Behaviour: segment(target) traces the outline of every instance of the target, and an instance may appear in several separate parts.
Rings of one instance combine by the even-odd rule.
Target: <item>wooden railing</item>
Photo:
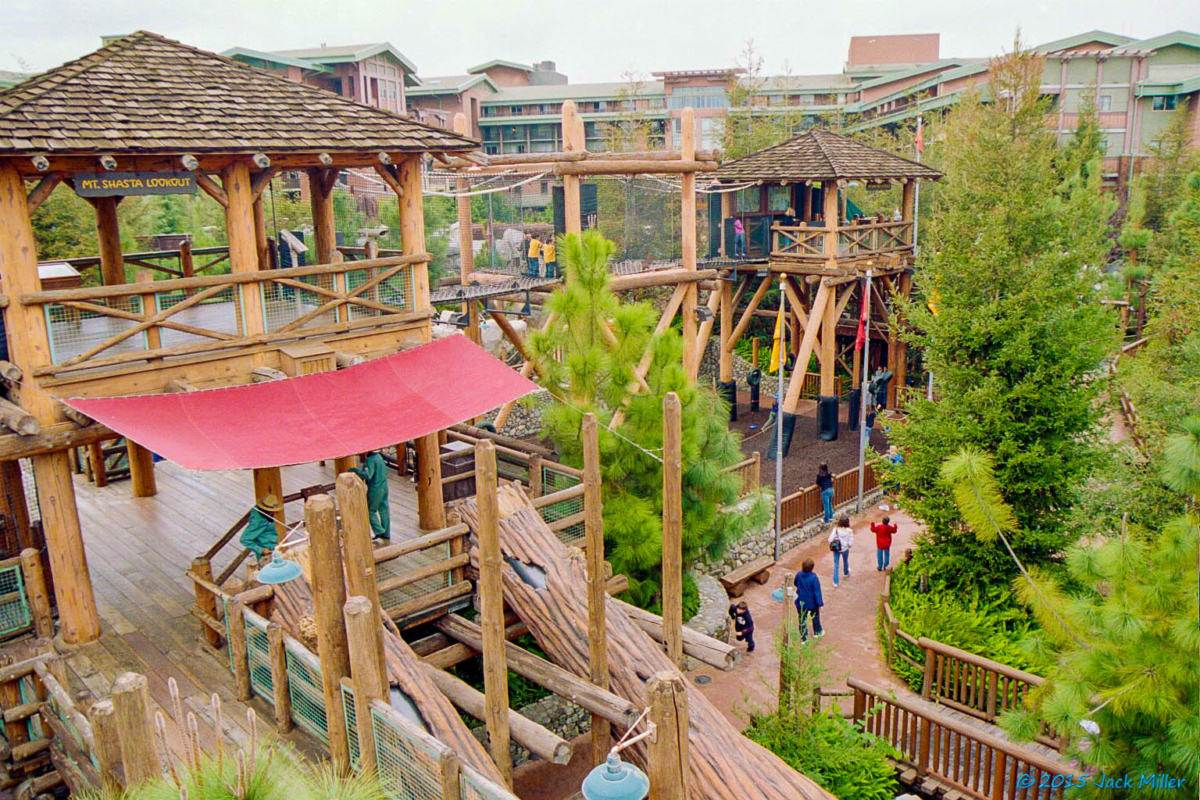
[[[0,560],[0,608],[0,638],[5,640],[33,633],[39,638],[50,639],[55,635],[55,623],[41,557],[36,549],[26,548],[17,556]]]
[[[837,257],[860,257],[912,250],[913,223],[909,221],[886,221],[861,224],[842,223],[833,233],[837,238]],[[790,226],[774,225],[771,230],[773,235],[771,256],[788,259],[821,260],[828,258],[826,251],[826,237],[831,234],[824,227]]]
[[[724,469],[725,472],[737,474],[740,482],[739,500],[759,490],[761,486],[761,455],[760,451],[755,451],[752,456]]]
[[[916,780],[929,779],[978,800],[1049,800],[1063,796],[1065,777],[1072,774],[1073,767],[1045,758],[1039,754],[940,715],[931,714],[918,703],[891,695],[851,676],[846,682],[854,692],[853,718],[863,724],[865,730],[889,742],[899,754],[899,764],[914,771]]]
[[[801,398],[815,399],[821,396],[821,378],[819,373],[806,373],[801,386]],[[834,396],[842,397],[844,381],[843,376],[837,375],[834,379]]]
[[[798,528],[811,521],[821,517],[823,512],[819,488],[813,484],[783,498],[781,502],[781,530],[785,532]],[[856,500],[858,495],[858,469],[854,468],[834,476],[834,493],[833,504],[835,508]],[[863,493],[872,491],[877,485],[874,469],[869,465],[864,467],[863,486]]]
[[[187,242],[183,242],[177,250],[166,250],[139,252],[123,254],[123,261],[126,266],[137,266],[180,278],[192,277],[205,272],[228,259],[228,246],[217,246],[202,248],[194,248]],[[77,270],[81,271],[99,266],[101,259],[99,255],[62,259]],[[194,263],[197,256],[205,259],[199,266]],[[175,266],[167,266],[166,262],[175,262]]]
[[[360,261],[246,273],[150,281],[112,286],[32,292],[20,296],[19,303],[44,307],[52,363],[35,367],[32,374],[38,377],[173,358],[224,353],[262,345],[425,319],[429,311],[420,310],[413,286],[413,265],[430,260],[427,254]],[[247,323],[246,313],[251,306],[262,311],[253,331]]]
[[[472,583],[464,578],[464,569],[469,563],[469,531],[466,525],[458,522],[456,515],[452,515],[453,523],[446,528],[374,549],[376,575],[381,606],[402,629],[427,620],[429,613],[442,614],[459,600],[465,600],[472,591]]]

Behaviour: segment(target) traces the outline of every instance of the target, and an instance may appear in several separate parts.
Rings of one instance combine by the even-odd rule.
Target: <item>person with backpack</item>
[[[811,618],[814,639],[825,635],[820,620],[820,608],[824,605],[819,578],[814,571],[814,561],[810,558],[803,561],[801,571],[796,573],[794,580],[796,595],[795,603],[799,616],[799,625],[802,641],[807,642],[808,638],[808,619]]]
[[[870,529],[875,535],[877,547],[877,571],[882,571],[890,566],[890,549],[892,542],[892,538],[898,529],[895,524],[891,524],[889,516],[884,516],[881,523],[872,523]]]
[[[729,616],[733,619],[735,628],[735,638],[740,641],[745,641],[747,645],[747,652],[751,653],[755,651],[754,632],[754,623],[747,604],[744,600],[731,605],[729,609]]]
[[[839,585],[838,566],[840,557],[845,577],[849,577],[850,573],[848,562],[850,550],[853,544],[854,535],[848,517],[842,516],[828,537],[829,546],[832,553],[834,566],[833,573],[833,584],[835,588]]]
[[[823,510],[823,522],[827,524],[833,520],[833,508],[834,486],[833,477],[826,462],[821,462],[815,480],[815,485],[819,488]]]

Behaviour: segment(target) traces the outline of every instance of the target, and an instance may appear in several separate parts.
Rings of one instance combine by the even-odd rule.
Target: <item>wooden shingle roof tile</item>
[[[723,164],[712,176],[719,181],[736,182],[751,180],[773,181],[878,180],[897,178],[936,179],[942,177],[940,172],[924,164],[907,159],[826,130],[814,129],[780,144]]]
[[[408,117],[350,100],[145,31],[115,40],[86,56],[0,92],[0,154],[93,152],[126,153],[183,152],[393,151],[470,150],[480,146],[475,140],[426,125]]]

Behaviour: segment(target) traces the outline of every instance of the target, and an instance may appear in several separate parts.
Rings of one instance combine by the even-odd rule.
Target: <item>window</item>
[[[730,104],[723,87],[718,86],[712,87],[704,86],[700,87],[682,87],[673,89],[667,104],[668,108],[679,109],[690,107],[699,109],[706,108],[727,108]]]
[[[738,191],[736,195],[735,210],[740,213],[755,213],[759,211],[760,207],[760,189],[757,187],[751,187]]]
[[[778,213],[785,212],[791,205],[791,194],[790,187],[781,185],[772,185],[768,187],[768,211]]]
[[[1157,111],[1172,111],[1176,109],[1176,96],[1155,96],[1152,102],[1152,110]]]
[[[1108,112],[1112,110],[1112,95],[1100,95],[1097,100],[1097,110],[1101,112]]]

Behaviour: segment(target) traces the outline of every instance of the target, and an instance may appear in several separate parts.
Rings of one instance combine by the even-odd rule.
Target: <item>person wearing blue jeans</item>
[[[811,618],[814,638],[818,638],[825,635],[820,620],[820,610],[823,605],[823,600],[819,578],[814,572],[814,563],[812,559],[804,559],[801,571],[796,573],[794,580],[796,591],[795,605],[799,614],[799,625],[802,641],[807,642],[808,638],[808,619]]]
[[[830,523],[833,519],[833,502],[834,490],[833,477],[828,467],[828,464],[823,462],[819,466],[818,472],[816,476],[815,483],[821,494],[821,498],[824,516],[823,523]]]
[[[850,572],[848,563],[849,559],[849,553],[853,544],[853,531],[850,526],[849,517],[841,517],[829,536],[828,541],[834,559],[833,584],[835,588],[839,585],[839,576],[838,572],[839,560],[841,561],[844,576],[849,578]]]

